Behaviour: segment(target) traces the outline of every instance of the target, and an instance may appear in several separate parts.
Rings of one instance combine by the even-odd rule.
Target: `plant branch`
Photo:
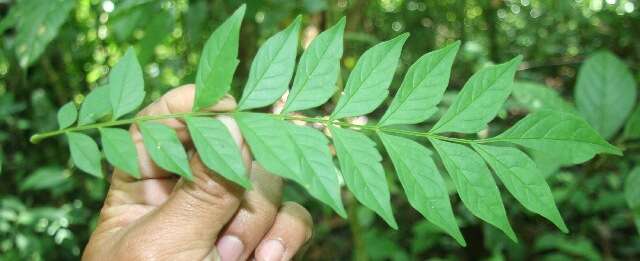
[[[302,121],[310,123],[319,123],[326,126],[333,125],[364,130],[374,132],[382,132],[417,137],[429,138],[458,143],[463,143],[467,144],[474,143],[490,142],[490,139],[475,140],[449,137],[427,132],[412,131],[374,125],[360,125],[338,120],[334,120],[321,117],[312,117],[288,115],[280,115],[270,114],[275,117],[284,120],[291,120]],[[126,119],[78,126],[42,133],[38,133],[30,137],[30,142],[35,144],[44,139],[65,134],[69,132],[75,132],[108,127],[127,125],[142,122],[156,120],[175,118],[182,118],[192,116],[206,116],[229,115],[235,112],[188,112],[175,114],[157,115],[143,116]]]

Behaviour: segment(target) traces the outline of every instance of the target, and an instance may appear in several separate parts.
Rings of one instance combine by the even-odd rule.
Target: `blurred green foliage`
[[[0,179],[0,260],[78,260],[96,220],[109,183],[81,173],[70,164],[65,139],[51,139],[37,145],[27,142],[31,134],[56,128],[56,110],[69,100],[82,101],[90,90],[104,83],[108,71],[130,46],[134,47],[143,67],[149,99],[155,99],[172,87],[193,82],[201,49],[210,32],[239,5],[241,1],[153,0],[0,0]],[[259,45],[268,37],[292,21],[298,13],[303,14],[303,47],[316,34],[346,15],[345,51],[341,84],[361,53],[373,44],[405,32],[410,32],[392,88],[396,88],[407,67],[421,55],[454,40],[462,40],[462,47],[453,67],[451,84],[454,90],[462,86],[471,73],[488,64],[522,54],[525,61],[517,78],[547,85],[518,90],[500,115],[495,128],[479,135],[495,134],[541,104],[555,108],[571,106],[573,89],[578,68],[585,57],[601,49],[607,49],[621,57],[638,80],[640,53],[640,2],[633,0],[444,0],[440,1],[392,0],[272,0],[266,1],[250,0],[241,33],[240,64],[232,90],[235,95],[246,79],[249,65]],[[495,229],[480,223],[453,197],[454,206],[469,246],[463,249],[412,210],[404,197],[392,197],[400,227],[398,231],[390,230],[369,211],[352,203],[348,204],[351,220],[343,220],[305,194],[304,190],[292,185],[285,188],[285,197],[302,203],[312,211],[316,224],[315,236],[306,253],[307,259],[328,260],[358,258],[406,260],[421,259],[501,259],[588,260],[611,259],[629,260],[640,257],[640,208],[636,197],[640,183],[636,169],[633,176],[627,173],[640,161],[640,134],[613,136],[611,142],[625,149],[625,157],[600,156],[581,166],[564,168],[541,153],[532,152],[546,174],[562,213],[571,232],[562,235],[550,224],[526,211],[509,195],[502,193],[512,225],[520,236],[520,244],[514,244]],[[393,194],[401,194],[399,183],[394,180],[391,190]],[[387,164],[388,179],[395,180],[391,166]],[[627,132],[639,129],[627,124]],[[445,95],[445,101],[451,101],[452,93]]]

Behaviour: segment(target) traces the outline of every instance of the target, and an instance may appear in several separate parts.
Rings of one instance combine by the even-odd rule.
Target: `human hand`
[[[194,177],[193,181],[187,181],[159,168],[150,158],[144,147],[141,134],[134,124],[130,130],[138,152],[141,179],[135,179],[117,169],[113,173],[111,185],[101,212],[99,222],[83,254],[83,260],[245,260],[252,257],[258,260],[289,260],[311,236],[312,220],[308,212],[301,206],[292,202],[281,203],[282,179],[270,174],[252,161],[248,148],[244,143],[237,125],[230,117],[219,116],[240,148],[254,189],[246,191],[205,167],[194,149],[185,124],[179,119],[165,119],[157,121],[173,128],[190,156],[190,166]],[[140,112],[141,115],[158,115],[190,112],[193,105],[195,85],[186,85],[172,90]],[[237,106],[232,96],[226,96],[217,104],[211,107],[209,111],[231,111]]]

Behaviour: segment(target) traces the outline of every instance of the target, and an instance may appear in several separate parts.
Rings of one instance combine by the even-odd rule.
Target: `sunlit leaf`
[[[184,148],[177,136],[175,130],[163,124],[150,122],[140,122],[138,126],[142,134],[145,147],[153,161],[160,167],[170,172],[175,173],[189,180],[194,179],[190,169],[188,157]]]
[[[101,140],[106,159],[115,167],[136,178],[140,178],[141,176],[138,165],[138,157],[136,147],[129,132],[123,129],[115,128],[100,128]]]
[[[388,95],[388,88],[393,78],[404,43],[409,36],[407,32],[390,40],[378,44],[365,51],[359,59],[351,73],[347,81],[344,91],[331,115],[331,118],[338,119],[346,117],[363,115],[372,111],[380,105]]]
[[[344,16],[339,22],[316,37],[305,51],[302,56],[298,65],[292,88],[289,94],[282,113],[291,112],[316,107],[326,102],[334,93],[336,89],[336,83],[340,69],[340,60],[342,56],[343,46],[343,35],[345,24]]]
[[[298,159],[294,145],[292,140],[283,128],[283,122],[269,115],[254,113],[236,113],[235,117],[242,134],[249,146],[253,155],[263,168],[274,174],[293,180],[304,185],[304,178],[300,174],[301,163]]]
[[[583,119],[571,113],[557,111],[541,110],[528,115],[513,126],[501,134],[489,140],[497,142],[510,142],[541,151],[554,155],[562,162],[568,162],[576,164],[589,160],[596,154],[601,153],[605,153],[617,155],[621,155],[621,151],[616,147],[608,143]]]
[[[301,166],[301,174],[305,179],[304,186],[313,197],[328,205],[337,213],[343,217],[347,217],[341,198],[340,188],[338,180],[338,174],[334,165],[328,146],[328,139],[320,132],[310,127],[298,126],[287,123],[284,129],[292,139],[298,155]]]
[[[493,119],[496,115],[511,92],[513,83],[513,78],[522,58],[520,55],[508,62],[482,69],[473,75],[465,84],[463,88],[457,96],[453,103],[442,117],[434,126],[431,131],[435,133],[449,132],[472,133],[477,132],[485,128],[487,123]]]
[[[78,112],[74,102],[68,102],[59,109],[57,113],[57,117],[59,128],[59,129],[63,129],[68,127],[72,125],[76,120],[78,116]]]
[[[240,150],[225,125],[217,119],[204,117],[186,117],[186,121],[190,135],[202,161],[209,168],[220,174],[227,179],[232,181],[247,189],[251,189],[251,184],[248,178],[248,174]]]
[[[143,101],[145,96],[143,75],[142,70],[135,54],[134,48],[129,48],[124,55],[113,68],[109,74],[109,79],[110,103],[112,107],[113,115],[113,119],[116,119],[138,108]]]
[[[510,238],[517,243],[517,239],[508,221],[500,193],[490,171],[481,157],[470,148],[464,145],[442,141],[434,139],[429,139],[439,154],[446,169],[454,182],[457,191],[462,201],[469,211],[479,218],[503,231]]]
[[[385,125],[400,124],[412,124],[419,123],[427,119],[438,111],[436,106],[441,100],[449,81],[452,64],[460,45],[459,41],[442,48],[426,54],[421,57],[409,68],[399,89],[390,105],[378,124],[381,126]]]
[[[330,127],[333,140],[343,177],[347,186],[359,202],[374,211],[388,223],[393,228],[397,230],[398,226],[392,212],[390,201],[390,194],[382,164],[379,162],[383,159],[375,147],[375,142],[363,134],[354,130]]]
[[[98,87],[92,90],[85,98],[80,108],[78,120],[78,125],[86,125],[97,121],[111,114],[112,110],[110,103],[110,85],[105,85],[107,86]]]
[[[410,204],[430,221],[453,237],[462,247],[467,245],[458,227],[450,202],[447,189],[443,179],[431,157],[431,151],[418,143],[409,139],[381,133],[378,133],[393,163],[400,181],[404,189]]]
[[[66,133],[68,139],[71,156],[76,167],[83,171],[96,177],[103,178],[103,174],[101,162],[101,154],[97,145],[93,139],[85,134],[73,132]]]
[[[239,62],[237,58],[238,54],[239,36],[241,24],[245,13],[246,6],[242,5],[223,23],[211,34],[204,47],[200,60],[196,77],[196,91],[194,107],[194,111],[208,107],[214,104],[229,91],[232,80],[237,66]]]
[[[261,47],[258,51],[252,62],[247,82],[243,91],[242,97],[238,105],[239,110],[244,110],[266,106],[271,104],[281,97],[287,89],[294,71],[298,42],[298,36],[301,23],[301,18],[299,15],[294,22],[289,25],[286,29],[269,38]]]
[[[482,156],[491,167],[510,193],[527,209],[531,211],[539,214],[551,221],[561,230],[566,233],[568,230],[555,204],[553,195],[549,186],[533,161],[524,153],[516,148],[508,147],[501,147],[489,145],[472,144],[473,148]]]

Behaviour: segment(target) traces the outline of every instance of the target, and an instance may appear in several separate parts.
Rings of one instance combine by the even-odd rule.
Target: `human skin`
[[[290,260],[311,237],[312,219],[306,209],[293,202],[281,202],[282,179],[267,172],[254,162],[235,122],[229,117],[219,116],[240,148],[246,166],[249,171],[253,189],[246,191],[205,167],[194,148],[185,124],[181,119],[165,119],[157,121],[173,128],[190,156],[190,167],[194,177],[192,181],[187,181],[160,168],[153,162],[144,147],[141,134],[135,124],[130,129],[138,154],[141,179],[136,179],[117,169],[113,172],[110,188],[101,211],[98,224],[85,249],[82,260],[245,260],[251,258],[258,260]],[[174,89],[141,111],[138,115],[158,115],[191,112],[195,91],[195,85],[185,85]],[[207,111],[222,112],[235,110],[236,103],[232,96],[226,96]]]

